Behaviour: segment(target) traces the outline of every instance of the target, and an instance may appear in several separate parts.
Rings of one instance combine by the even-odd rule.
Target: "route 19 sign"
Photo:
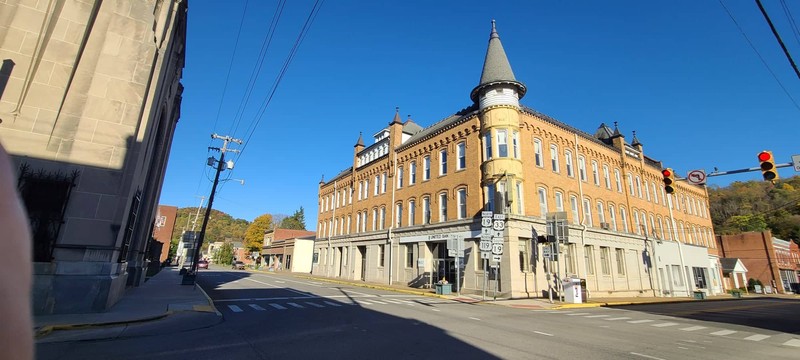
[[[686,180],[691,184],[696,185],[702,185],[706,183],[706,180],[707,176],[704,170],[693,170],[688,173]]]

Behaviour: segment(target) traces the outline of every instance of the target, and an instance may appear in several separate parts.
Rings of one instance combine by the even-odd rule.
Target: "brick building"
[[[629,144],[616,125],[601,124],[593,134],[586,133],[519,103],[528,88],[516,79],[493,23],[482,73],[478,84],[470,93],[471,104],[424,129],[411,119],[402,121],[398,110],[388,125],[373,135],[374,143],[365,146],[362,135],[355,143],[351,165],[328,181],[319,182],[319,210],[313,274],[426,287],[444,277],[453,284],[460,275],[462,292],[481,292],[485,284],[507,298],[545,296],[551,274],[584,278],[590,293],[605,296],[687,296],[698,287],[712,293],[721,292],[717,256],[707,250],[714,242],[705,189],[678,181],[675,194],[665,194],[662,184],[661,163],[645,155],[643,144],[634,133]],[[488,275],[489,263],[482,260],[477,246],[481,233],[481,212],[485,210],[506,215],[506,228],[502,234],[503,252],[498,265],[499,276]],[[558,264],[544,259],[538,235],[547,235],[546,218],[556,213],[566,215],[568,232]],[[465,250],[461,272],[456,274],[455,259],[447,249],[447,239],[465,239]]]
[[[174,231],[178,208],[174,206],[159,205],[157,211],[154,222],[153,234],[153,238],[157,241],[161,243],[161,249],[159,261],[162,263],[168,258],[171,241]]]
[[[265,233],[263,249],[262,253],[263,261],[262,265],[271,267],[277,270],[288,270],[294,272],[302,272],[309,273],[311,270],[311,265],[313,254],[313,241],[309,241],[309,237],[315,237],[316,233],[312,231],[278,228],[273,230],[269,230]]]
[[[797,292],[800,281],[800,251],[796,242],[774,238],[769,230],[764,232],[748,232],[736,235],[721,235],[716,237],[720,256],[726,259],[738,259],[747,269],[747,277],[760,280],[764,286],[770,286],[780,293]],[[735,288],[735,284],[726,277],[725,282],[725,289]],[[740,286],[747,285],[740,282]]]

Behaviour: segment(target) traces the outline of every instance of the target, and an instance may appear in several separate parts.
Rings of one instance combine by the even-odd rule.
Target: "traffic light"
[[[674,185],[675,181],[674,174],[673,170],[671,168],[667,168],[663,170],[662,171],[663,179],[665,192],[669,194],[671,194],[675,192]]]
[[[760,167],[764,180],[769,181],[774,181],[778,179],[778,175],[773,155],[771,151],[765,151],[758,153],[758,159],[760,163]]]

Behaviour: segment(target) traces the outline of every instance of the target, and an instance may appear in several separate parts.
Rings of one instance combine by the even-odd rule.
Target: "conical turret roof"
[[[519,98],[523,97],[526,91],[526,87],[521,83],[516,80],[496,29],[495,21],[492,19],[492,28],[486,55],[479,85],[472,91],[471,95],[472,101],[477,101],[478,93],[481,89],[490,85],[503,83],[515,85],[518,88]]]

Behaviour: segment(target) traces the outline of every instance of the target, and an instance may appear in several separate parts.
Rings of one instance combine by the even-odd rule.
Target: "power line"
[[[785,1],[786,0],[781,0],[780,3],[792,29],[792,33],[799,46],[800,44],[800,37],[797,35],[800,35],[800,30],[797,25],[792,15],[790,10]]]
[[[731,19],[737,27],[742,35],[750,46],[773,77],[787,96],[798,110],[800,110],[800,106],[791,95],[773,71],[769,66],[763,57],[753,44],[742,28],[739,24],[735,19],[732,14],[722,1],[723,0],[718,0],[720,4]]]
[[[776,39],[781,47],[788,61],[789,61],[799,79],[800,77],[800,72],[782,40],[762,4],[760,0],[755,0],[759,8],[765,19],[768,23],[773,34]]]

